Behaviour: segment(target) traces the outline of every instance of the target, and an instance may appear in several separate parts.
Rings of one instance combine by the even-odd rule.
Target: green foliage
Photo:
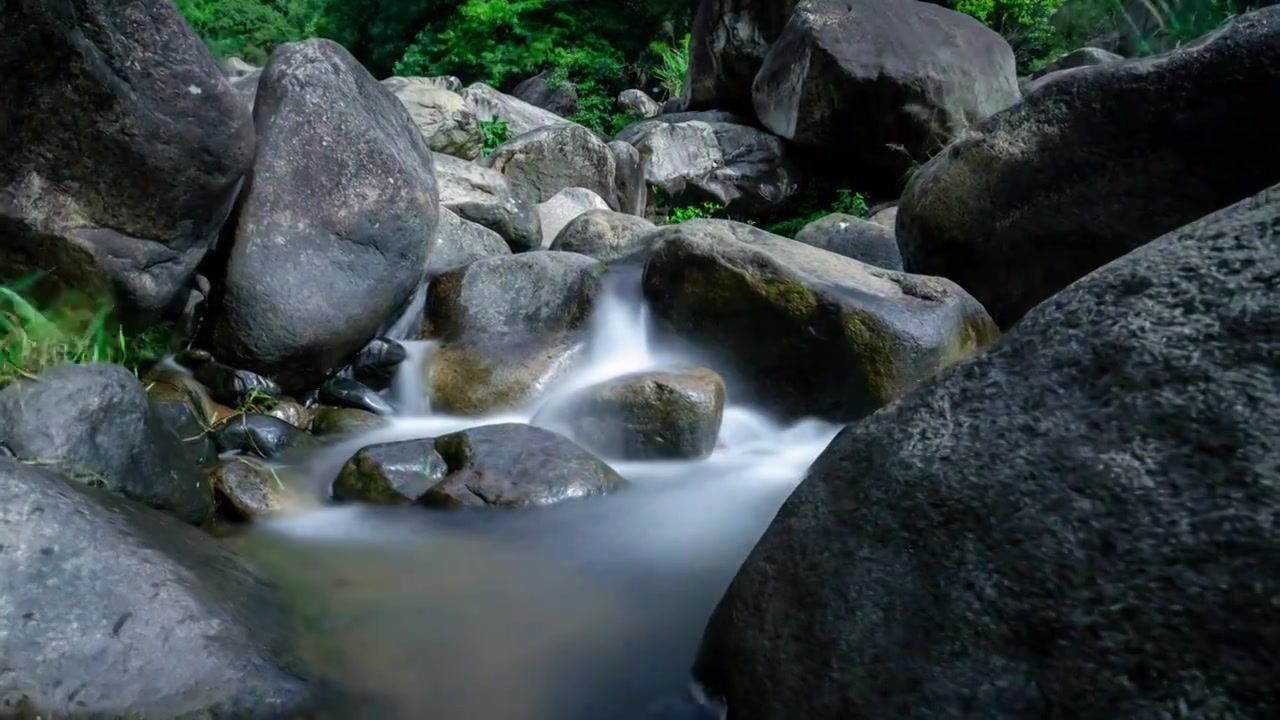
[[[719,203],[709,201],[696,205],[676,207],[671,209],[666,218],[667,224],[676,224],[689,220],[704,218],[715,217],[724,210],[724,206]]]
[[[662,42],[655,42],[650,44],[650,53],[656,57],[657,61],[652,71],[653,76],[665,92],[667,98],[680,97],[687,71],[690,35],[686,34],[677,46]]]
[[[221,58],[234,55],[254,64],[263,64],[272,49],[278,44],[302,39],[316,34],[322,0],[176,0],[176,7],[214,54]]]
[[[954,9],[969,15],[982,22],[998,32],[1008,40],[1013,48],[1020,66],[1037,67],[1063,52],[1052,21],[1065,0],[956,0]],[[1079,0],[1083,2],[1098,2],[1099,0]],[[1117,0],[1100,0],[1107,3]]]
[[[768,231],[775,234],[793,238],[805,226],[828,215],[838,213],[865,219],[870,214],[865,193],[856,193],[846,189],[839,189],[837,193],[837,198],[831,205],[824,209],[812,208],[802,212],[797,216],[774,224],[768,227]]]
[[[495,115],[488,120],[478,120],[482,137],[482,152],[486,157],[497,147],[509,139],[509,125],[499,117]]]
[[[18,377],[30,378],[51,367],[68,363],[104,362],[123,365],[136,374],[146,362],[157,359],[166,353],[169,328],[160,328],[136,337],[129,336],[113,322],[110,307],[94,307],[69,296],[53,307],[39,308],[23,294],[34,280],[0,286],[0,387]]]

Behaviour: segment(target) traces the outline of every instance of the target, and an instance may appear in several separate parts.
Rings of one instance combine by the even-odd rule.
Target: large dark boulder
[[[292,624],[271,587],[214,538],[131,501],[63,479],[52,471],[0,458],[0,628],[0,657],[4,658],[0,684],[0,716],[26,718],[242,718],[250,720],[302,717],[311,704],[309,687],[291,669],[288,631]]]
[[[1280,620],[1274,608],[1280,590],[1280,307],[1280,185],[1177,231],[1100,269],[1038,307],[985,355],[954,367],[890,408],[840,432],[792,494],[723,597],[706,630],[696,672],[738,720],[957,718],[1009,719],[1270,718],[1280,714]]]
[[[340,46],[329,40],[311,40],[277,46],[262,74],[255,113],[260,146],[243,194],[213,336],[219,360],[272,377],[289,393],[310,390],[330,371],[346,363],[406,303],[421,284],[438,220],[438,193],[431,153],[404,105]]]
[[[1272,116],[1263,110],[1259,99],[1280,96],[1280,7],[1239,16],[1216,34],[1155,59],[1114,63],[1066,71],[1009,110],[995,116],[920,168],[904,191],[897,220],[897,238],[907,271],[949,277],[974,295],[1004,329],[1010,327],[1031,308],[1089,272],[1163,234],[1280,181],[1280,149]]]
[[[193,276],[227,216],[254,151],[254,132],[249,112],[203,44],[168,0],[50,0],[6,3],[0,17],[0,223],[0,283],[44,271],[50,272],[39,292],[52,295],[71,288],[103,300],[115,294],[124,318],[143,323],[167,311]]]
[[[833,164],[852,163],[862,184],[898,190],[908,172],[972,126],[1019,100],[1014,53],[1005,38],[968,15],[916,0],[808,0],[801,2],[766,56],[752,87],[754,109],[764,127],[799,147],[816,152]]]

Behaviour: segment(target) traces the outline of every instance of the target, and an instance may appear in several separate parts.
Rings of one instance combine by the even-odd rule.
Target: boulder
[[[673,205],[709,199],[744,212],[767,211],[783,204],[799,190],[800,174],[798,164],[782,140],[767,132],[735,122],[738,118],[726,112],[665,115],[626,127],[617,138],[636,147],[640,155],[645,181],[660,190]]]
[[[608,203],[592,190],[578,187],[570,187],[562,190],[546,201],[536,205],[536,211],[540,220],[544,247],[549,247],[563,228],[576,218],[589,211],[610,211]]]
[[[669,370],[631,373],[581,389],[540,409],[532,423],[562,433],[587,449],[604,457],[625,460],[687,460],[709,458],[716,446],[725,406],[725,383],[714,371],[701,368],[680,368]]]
[[[262,74],[262,68],[256,68],[253,72],[243,75],[229,77],[229,83],[236,94],[247,107],[251,113],[256,106],[256,96]]]
[[[770,46],[781,34],[797,4],[796,0],[699,0],[694,14],[691,31],[686,74],[678,104],[681,110],[727,110],[748,114],[752,112],[752,82],[760,69]]]
[[[511,423],[477,427],[436,438],[433,446],[447,464],[449,471],[445,479],[428,490],[421,500],[427,505],[446,508],[497,507],[511,508],[546,506],[569,500],[611,493],[627,486],[622,477],[604,462],[559,434],[525,424]]]
[[[794,240],[884,269],[899,271],[903,270],[902,260],[892,228],[871,221],[840,213],[832,213],[806,225],[795,236]]]
[[[464,219],[447,208],[441,208],[437,236],[437,243],[431,254],[427,269],[427,277],[432,277],[482,258],[511,254],[511,248],[500,234],[480,224]]]
[[[1014,53],[1002,36],[968,15],[916,0],[810,0],[800,4],[769,51],[752,86],[753,106],[762,126],[800,147],[819,152],[835,164],[855,164],[862,184],[899,190],[906,174],[968,128],[1019,100]]]
[[[252,720],[305,716],[318,710],[289,656],[291,619],[271,584],[256,575],[220,541],[141,505],[13,460],[0,459],[0,627],[0,657],[4,657],[4,681],[0,685],[0,713],[8,717],[57,717],[242,718]]]
[[[0,115],[0,274],[7,281],[48,272],[32,292],[53,299],[67,289],[90,295],[90,302],[118,301],[117,315],[141,326],[153,322],[186,298],[185,290],[229,214],[241,180],[253,159],[255,139],[251,116],[214,59],[170,1],[49,0],[41,3],[8,4],[0,20],[0,97],[8,99]]]
[[[1099,269],[1039,306],[984,356],[951,369],[917,392],[838,435],[784,505],[725,593],[706,629],[695,673],[739,720],[852,717],[880,720],[933,717],[1017,718],[1050,717],[1113,720],[1166,717],[1265,718],[1280,712],[1274,649],[1280,637],[1273,599],[1279,595],[1280,419],[1280,296],[1274,289],[1280,270],[1280,190],[1279,186],[1164,237]]]
[[[201,524],[212,515],[214,499],[212,488],[201,478],[200,465],[207,460],[202,446],[186,445],[178,434],[184,427],[168,425],[152,403],[142,384],[127,369],[112,364],[59,365],[38,375],[35,380],[16,382],[0,391],[0,444],[9,447],[20,460],[52,469],[76,481],[103,488],[166,511],[188,523]]]
[[[638,216],[643,216],[647,209],[648,201],[648,184],[645,177],[643,162],[638,150],[629,143],[621,141],[608,142],[608,147],[613,155],[616,166],[616,181],[615,186],[618,208],[620,212]]]
[[[480,157],[483,139],[478,121],[459,94],[444,88],[433,78],[405,77],[393,77],[382,80],[383,84],[403,103],[431,151],[470,160]]]
[[[949,277],[975,296],[1003,329],[1010,327],[1033,307],[1095,269],[1180,226],[1255,193],[1280,180],[1280,145],[1275,142],[1274,124],[1257,110],[1257,98],[1280,94],[1280,6],[1240,16],[1201,41],[1157,58],[1070,70],[1004,113],[998,114],[920,168],[902,196],[896,228],[906,270]]]
[[[1084,47],[1070,52],[1047,64],[1030,75],[1030,79],[1034,80],[1054,72],[1081,67],[1087,67],[1107,64],[1125,60],[1122,56],[1110,51],[1093,47]]]
[[[214,488],[217,495],[220,515],[234,521],[251,521],[265,518],[284,510],[288,505],[285,485],[280,471],[247,457],[236,457],[223,460],[207,472],[207,480]]]
[[[790,418],[815,416],[838,422],[856,421],[905,393],[940,370],[979,351],[998,337],[996,327],[974,298],[946,279],[904,274],[878,268],[746,225],[722,220],[692,220],[658,230],[650,239],[653,249],[642,274],[644,295],[661,327],[716,354],[726,374],[746,381],[739,397]]]
[[[511,96],[565,118],[572,116],[578,111],[578,92],[575,84],[566,80],[560,80],[555,77],[554,71],[546,70],[519,83],[512,89]]]
[[[570,124],[569,121],[550,111],[542,109],[513,96],[502,93],[483,83],[474,83],[463,90],[461,94],[469,110],[480,120],[486,121],[496,118],[506,124],[509,137],[513,138],[528,132],[551,125]]]
[[[565,225],[556,236],[549,249],[578,253],[608,263],[634,255],[643,245],[640,239],[655,230],[656,226],[651,222],[642,218],[605,209],[595,209],[582,213]]]
[[[460,217],[496,232],[504,239],[512,251],[521,252],[541,247],[542,241],[539,222],[533,204],[518,197],[506,178],[499,172],[446,155],[436,155],[435,158],[441,204],[454,212]]]
[[[579,187],[593,191],[606,200],[612,209],[619,209],[617,198],[617,168],[616,161],[608,145],[593,132],[579,125],[562,124],[537,129],[512,138],[496,148],[483,160],[482,164],[501,173],[524,199],[532,203],[546,202],[566,188]]]
[[[407,504],[419,501],[429,489],[443,480],[449,469],[444,460],[435,449],[433,439],[427,438],[370,445],[361,449],[345,463],[333,485],[332,492],[334,497],[341,500],[354,500],[380,504]]]
[[[657,101],[641,90],[635,89],[628,89],[621,92],[616,99],[615,106],[616,111],[630,114],[640,119],[647,119],[659,114],[661,106]]]
[[[433,279],[428,289],[424,333],[427,338],[440,341],[440,347],[424,360],[425,382],[434,410],[472,416],[521,405],[533,399],[571,368],[583,352],[582,330],[594,307],[605,268],[599,261],[574,253],[547,251],[481,259]]]
[[[273,377],[289,394],[312,390],[326,374],[346,363],[413,294],[422,282],[438,220],[438,194],[431,153],[404,106],[342,47],[328,40],[310,40],[277,46],[264,70],[256,117],[260,147],[243,194],[226,272],[224,294],[215,316],[213,342],[224,362]]]

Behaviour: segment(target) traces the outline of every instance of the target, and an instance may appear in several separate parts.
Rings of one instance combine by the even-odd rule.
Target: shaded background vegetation
[[[481,81],[506,91],[523,79],[547,70],[577,85],[580,109],[576,121],[610,134],[621,120],[611,110],[617,93],[632,86],[643,89],[662,99],[680,88],[669,77],[679,66],[696,0],[177,0],[177,6],[219,57],[237,56],[253,64],[262,64],[275,44],[319,35],[340,42],[378,78],[394,75],[456,75],[466,83]],[[1145,47],[1128,49],[1134,54],[1161,50],[1204,33],[1244,7],[1244,0],[949,0],[943,3],[977,18],[1006,36],[1014,48],[1024,75],[1064,52],[1094,42],[1113,42],[1116,37],[1138,36]]]

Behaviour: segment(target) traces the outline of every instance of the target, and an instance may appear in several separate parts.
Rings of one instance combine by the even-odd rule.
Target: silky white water
[[[701,630],[725,587],[783,501],[839,428],[814,420],[784,424],[735,403],[731,379],[717,450],[701,462],[610,462],[633,486],[622,493],[529,510],[454,513],[417,508],[318,506],[265,522],[240,542],[284,588],[297,609],[309,668],[346,694],[362,698],[346,716],[444,720],[608,720],[716,717],[682,699]],[[580,387],[628,373],[700,360],[687,348],[664,347],[655,342],[641,298],[638,269],[610,270],[588,330],[583,364],[530,406],[478,419],[433,414],[419,378],[421,362],[435,347],[429,342],[408,344],[410,354],[393,386],[394,400],[403,413],[390,427],[328,447],[307,460],[302,476],[322,495],[348,457],[368,444],[433,436],[484,424],[533,421],[541,404]]]

